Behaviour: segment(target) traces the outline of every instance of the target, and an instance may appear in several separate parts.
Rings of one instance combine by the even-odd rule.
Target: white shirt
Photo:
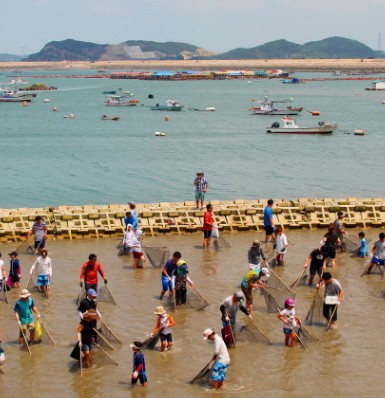
[[[3,278],[3,274],[5,278],[6,273],[5,275],[4,261],[0,259],[0,280],[4,279]]]
[[[286,235],[283,233],[281,234],[277,234],[276,237],[276,250],[278,253],[288,245],[288,243]]]
[[[375,247],[374,256],[377,258],[381,259],[385,259],[385,241],[383,242],[382,243],[379,239],[374,242],[374,249]]]
[[[226,365],[230,363],[230,358],[226,345],[221,337],[216,334],[215,333],[213,342],[214,344],[214,354],[217,355],[217,360]]]
[[[297,326],[297,323],[295,317],[295,310],[293,309],[289,309],[285,308],[281,311],[280,312],[280,316],[281,314],[284,318],[286,322],[287,321],[290,323],[286,323],[285,322],[284,327],[288,329],[292,329]]]
[[[40,275],[47,275],[52,276],[52,264],[51,260],[48,256],[46,257],[39,256],[36,260],[31,267],[30,272],[31,275],[37,265],[37,274]]]

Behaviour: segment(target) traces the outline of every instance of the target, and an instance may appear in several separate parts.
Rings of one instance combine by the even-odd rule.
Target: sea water
[[[30,84],[40,82],[58,87],[55,91],[39,92],[36,98],[25,107],[20,103],[0,103],[0,154],[1,176],[0,207],[6,208],[118,203],[134,200],[139,203],[194,200],[193,180],[197,171],[204,171],[210,187],[207,199],[326,197],[383,197],[381,162],[385,121],[384,93],[364,90],[372,82],[359,80],[332,80],[308,82],[304,84],[282,84],[280,80],[166,81],[121,80],[54,77],[29,77],[35,75],[89,73],[85,72],[46,72],[26,71],[23,75]],[[266,133],[266,128],[281,117],[251,115],[247,109],[257,104],[251,99],[262,100],[266,94],[272,100],[294,99],[293,105],[306,108],[296,119],[300,126],[315,126],[320,121],[338,123],[338,128],[331,136],[275,135]],[[132,92],[142,105],[134,107],[109,107],[105,105],[103,91],[120,89]],[[168,99],[178,100],[186,105],[182,112],[151,111],[147,105],[162,104]],[[119,115],[120,121],[101,121],[102,114]],[[215,106],[216,112],[189,111],[190,108],[204,109]],[[366,136],[353,136],[354,129],[366,129]],[[327,73],[300,76],[332,77]],[[166,132],[164,137],[154,136],[155,131]],[[3,71],[0,81],[10,80]],[[312,116],[311,111],[319,111],[321,116]],[[72,112],[75,118],[64,118]]]

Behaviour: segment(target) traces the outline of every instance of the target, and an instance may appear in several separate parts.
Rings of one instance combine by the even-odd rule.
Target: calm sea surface
[[[382,152],[385,118],[384,93],[365,91],[371,81],[325,81],[294,85],[282,83],[278,80],[254,81],[217,81],[163,82],[128,80],[57,78],[28,78],[29,83],[41,82],[58,87],[58,91],[42,92],[26,107],[18,103],[0,103],[0,154],[1,176],[0,207],[36,207],[66,204],[70,205],[124,203],[129,199],[140,202],[180,201],[193,199],[193,180],[196,171],[203,170],[210,184],[209,199],[221,199],[281,197],[290,198],[307,196],[318,197],[371,197],[384,196],[380,163]],[[315,117],[305,110],[297,119],[302,126],[316,125],[320,120],[338,123],[339,129],[331,136],[291,136],[266,134],[265,127],[272,124],[279,117],[250,115],[247,109],[253,105],[252,98],[259,100],[268,94],[271,99],[294,99],[294,106],[302,106],[310,111],[319,111],[322,115]],[[145,106],[115,108],[105,106],[102,91],[120,88],[131,92],[144,104],[162,103],[168,99],[177,99],[186,105],[183,112],[151,111]],[[104,113],[121,117],[117,122],[99,120]],[[216,108],[216,112],[201,112],[187,111],[188,107],[203,109],[210,106]],[[365,129],[368,133],[363,138],[352,135],[355,129]],[[0,82],[10,81],[5,71],[1,73]],[[27,72],[23,75],[59,73],[65,72]],[[166,132],[167,137],[154,137],[154,131]],[[65,119],[64,115],[73,112],[75,119]],[[58,107],[58,112],[52,112],[52,106]],[[50,98],[50,103],[42,102],[44,98]],[[316,76],[330,77],[330,73]],[[154,96],[153,100],[148,99],[149,94]],[[171,119],[165,122],[166,114]]]

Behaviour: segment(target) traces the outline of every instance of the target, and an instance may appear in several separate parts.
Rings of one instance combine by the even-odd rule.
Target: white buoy
[[[157,131],[153,134],[156,136],[166,136],[166,133]]]

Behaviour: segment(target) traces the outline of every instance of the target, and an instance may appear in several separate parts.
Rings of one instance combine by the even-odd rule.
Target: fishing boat
[[[11,90],[6,90],[8,91],[2,91],[0,94],[0,102],[31,102],[34,95],[28,94],[23,94],[17,93]]]
[[[292,78],[290,79],[286,79],[282,80],[282,83],[287,84],[297,84],[304,83],[304,81],[300,79],[296,78]]]
[[[366,131],[362,129],[355,129],[354,131],[354,135],[359,136],[364,136],[366,133]]]
[[[293,108],[291,105],[284,108],[279,109],[277,104],[290,103],[290,104],[294,101],[290,100],[270,101],[266,95],[262,101],[255,101],[261,105],[257,107],[248,108],[252,115],[298,115],[302,111],[302,107],[297,108]]]
[[[173,100],[167,100],[165,105],[161,105],[157,103],[156,105],[150,107],[151,110],[174,111],[180,111],[183,109],[184,105],[182,105],[179,101]]]
[[[105,105],[112,106],[134,106],[138,105],[140,101],[138,100],[133,99],[128,96],[122,95],[108,95],[110,96],[106,96]]]
[[[101,120],[112,120],[116,121],[119,120],[119,116],[109,116],[105,114],[101,117]]]
[[[320,121],[317,126],[309,127],[301,127],[297,125],[295,121],[292,118],[286,117],[281,118],[282,127],[279,122],[274,122],[271,126],[266,128],[266,132],[269,133],[297,134],[331,134],[337,128],[337,124],[325,124],[324,122]]]

